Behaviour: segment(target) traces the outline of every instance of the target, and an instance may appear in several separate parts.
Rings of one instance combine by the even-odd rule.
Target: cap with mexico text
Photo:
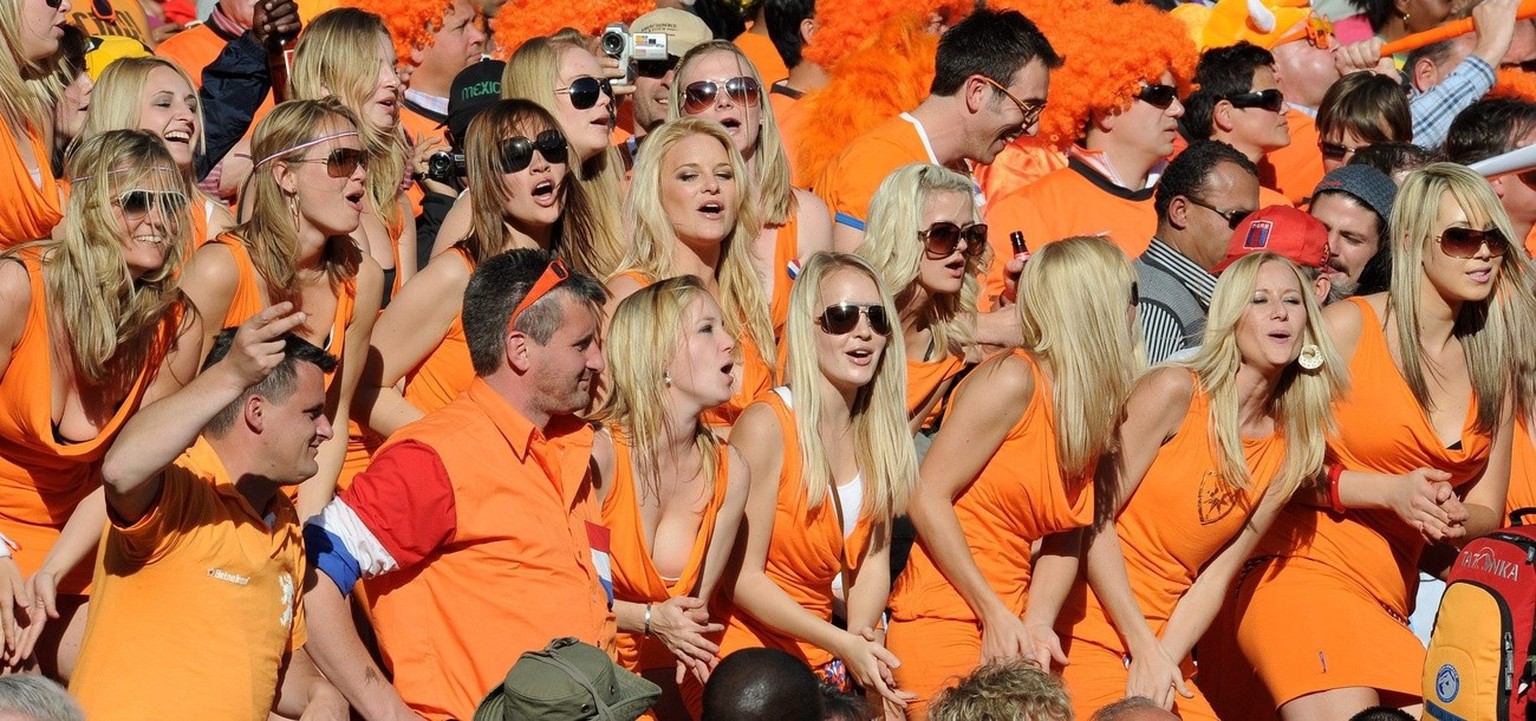
[[[459,72],[453,80],[449,96],[447,125],[455,144],[462,145],[469,125],[479,111],[499,100],[501,92],[501,79],[506,64],[501,60],[482,60],[467,67]]]

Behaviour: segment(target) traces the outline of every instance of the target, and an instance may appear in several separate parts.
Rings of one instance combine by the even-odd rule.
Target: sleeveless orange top
[[[1194,582],[1203,567],[1241,532],[1284,460],[1286,444],[1278,433],[1262,439],[1243,439],[1243,452],[1251,482],[1246,490],[1230,487],[1218,476],[1218,447],[1210,432],[1210,397],[1198,381],[1185,419],[1173,437],[1164,444],[1116,523],[1131,589],[1152,631],[1160,634],[1179,600]],[[1121,652],[1126,651],[1121,635],[1084,577],[1080,575],[1060,614],[1061,626],[1070,628],[1070,637]]]
[[[1533,435],[1529,419],[1519,418],[1514,431],[1511,458],[1510,475],[1505,512],[1504,524],[1509,524],[1508,514],[1516,509],[1536,507],[1536,439]],[[1529,522],[1536,522],[1535,518]]]
[[[907,370],[907,386],[906,405],[908,419],[923,409],[933,395],[944,382],[958,374],[965,368],[965,358],[961,356],[949,356],[933,361],[915,360],[909,357],[906,364]],[[923,425],[929,424],[943,412],[943,401],[934,404],[925,416]]]
[[[712,495],[705,508],[688,561],[681,575],[675,580],[664,579],[656,569],[648,545],[640,509],[640,497],[629,445],[616,433],[612,433],[615,455],[614,484],[601,507],[601,523],[611,532],[609,549],[615,600],[637,603],[662,603],[673,597],[696,594],[703,573],[706,554],[712,538],[717,515],[725,497],[730,456],[724,443],[718,444]],[[617,662],[630,671],[674,667],[676,658],[659,638],[619,630],[616,639]]]
[[[444,337],[420,364],[405,376],[404,398],[424,413],[430,413],[447,404],[468,388],[476,377],[463,329],[461,312],[455,315]],[[472,272],[474,264],[465,250],[456,246],[447,252],[459,257]]]
[[[798,207],[786,220],[785,224],[778,227],[772,269],[774,283],[770,297],[770,316],[776,339],[782,343],[789,310],[789,297],[794,277],[789,271],[790,263],[798,260]]]
[[[1453,487],[1475,480],[1486,468],[1492,444],[1491,437],[1474,429],[1477,410],[1475,397],[1464,423],[1460,450],[1445,449],[1391,358],[1382,324],[1371,305],[1362,298],[1350,298],[1362,310],[1362,333],[1355,355],[1349,362],[1352,392],[1335,406],[1339,434],[1329,440],[1329,456],[1341,462],[1345,469],[1400,475],[1424,466],[1450,472]],[[1417,564],[1424,542],[1418,532],[1400,521],[1392,511],[1350,509],[1344,516],[1294,503],[1283,510],[1255,554],[1307,558],[1329,567],[1342,577],[1354,581],[1390,611],[1407,617],[1417,582]]]
[[[831,490],[821,505],[809,509],[802,479],[802,463],[793,411],[776,392],[768,391],[757,400],[773,410],[783,431],[782,467],[780,473],[773,529],[764,569],[767,576],[801,606],[821,619],[832,620],[833,582],[846,562],[850,581],[856,576],[859,562],[871,540],[874,522],[867,514],[859,518],[851,536],[844,540]],[[726,625],[718,656],[723,657],[738,649],[763,647],[780,649],[816,668],[833,660],[831,652],[773,630],[745,612],[721,600],[711,615]]]
[[[1093,519],[1094,497],[1091,479],[1080,479],[1069,489],[1061,479],[1049,382],[1028,352],[1016,348],[1011,352],[1028,362],[1035,381],[1035,390],[1019,420],[1010,428],[997,451],[953,504],[974,559],[993,590],[1016,614],[1024,613],[1031,574],[1031,543],[1048,535],[1088,525]],[[903,621],[928,618],[976,622],[975,614],[931,558],[920,537],[911,552],[908,565],[895,584],[890,601],[892,617]]]
[[[7,129],[0,129],[0,250],[22,243],[49,237],[54,227],[63,217],[60,184],[53,176],[49,164],[50,153],[42,133],[30,129],[27,135],[33,157],[40,166],[40,183],[34,183],[13,134]]]
[[[173,345],[182,315],[179,309],[163,316],[142,368],[119,406],[94,439],[80,442],[62,441],[55,433],[53,421],[51,335],[46,292],[39,249],[33,248],[19,254],[31,281],[31,302],[21,336],[12,352],[11,361],[0,377],[0,533],[21,545],[12,554],[26,577],[37,570],[79,502],[100,484],[99,463],[124,423],[137,411],[161,363]],[[88,584],[92,571],[91,564],[80,564],[60,585],[60,593],[80,593]]]

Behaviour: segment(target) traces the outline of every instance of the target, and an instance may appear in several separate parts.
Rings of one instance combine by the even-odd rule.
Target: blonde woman
[[[1216,615],[1229,584],[1295,490],[1315,478],[1323,467],[1326,436],[1333,426],[1330,405],[1344,391],[1345,371],[1328,337],[1308,279],[1290,261],[1264,251],[1243,257],[1222,273],[1213,296],[1200,354],[1186,363],[1158,367],[1141,378],[1130,395],[1118,432],[1118,450],[1107,464],[1098,517],[1087,552],[1086,580],[1080,577],[1058,622],[1068,637],[1064,649],[1071,662],[1063,671],[1078,715],[1086,718],[1099,708],[1127,697],[1144,696],[1188,719],[1217,719],[1190,675],[1189,653]]]
[[[159,135],[179,168],[195,180],[194,157],[203,150],[203,119],[196,88],[188,74],[172,61],[156,57],[118,59],[102,72],[91,93],[82,138],[112,129],[137,128]],[[194,249],[231,228],[235,222],[233,216],[223,204],[198,191],[188,209]]]
[[[78,145],[65,163],[72,187],[66,217],[52,239],[25,245],[0,256],[0,426],[0,534],[16,544],[0,560],[0,610],[5,618],[6,667],[23,661],[13,617],[31,604],[20,578],[38,570],[76,508],[94,507],[97,533],[106,521],[104,500],[82,503],[100,484],[95,469],[120,427],[138,408],[175,391],[196,374],[201,330],[195,314],[187,312],[177,279],[190,230],[180,221],[192,188],[157,136],[143,131],[116,130],[100,134]],[[88,563],[57,581],[59,620],[39,644],[41,669],[55,676],[68,676],[84,625],[83,592],[92,572]]]
[[[681,275],[697,275],[717,298],[725,312],[725,325],[741,346],[736,391],[730,402],[708,414],[710,424],[728,428],[750,401],[773,386],[775,349],[768,299],[753,268],[750,243],[760,228],[744,164],[725,129],[711,120],[687,119],[664,124],[648,135],[636,160],[628,213],[634,234],[619,271],[609,280],[610,307],[649,283]]]
[[[890,521],[905,508],[916,472],[915,452],[904,422],[904,347],[899,326],[894,325],[894,302],[867,261],[848,254],[819,253],[810,257],[792,291],[786,335],[788,384],[764,394],[743,412],[730,439],[747,463],[751,484],[746,510],[747,536],[740,569],[729,598],[720,599],[721,614],[727,626],[720,648],[721,657],[739,648],[766,647],[784,650],[811,665],[823,679],[848,689],[853,681],[896,708],[910,697],[895,690],[890,671],[902,662],[884,647],[879,629],[889,589]],[[835,615],[847,621],[835,626]]]
[[[290,101],[279,105],[253,129],[253,172],[242,200],[242,213],[249,219],[199,250],[185,272],[183,287],[211,329],[203,345],[208,348],[218,328],[236,326],[270,305],[287,300],[307,318],[295,333],[342,360],[327,377],[327,414],[336,428],[346,427],[384,285],[383,272],[351,241],[364,213],[366,167],[371,158],[364,149],[357,122],[351,112],[334,99]],[[339,433],[319,448],[319,474],[299,486],[297,504],[301,518],[317,513],[328,502],[337,482],[347,445],[347,437]]]
[[[1517,295],[1529,280],[1502,207],[1483,178],[1462,166],[1438,162],[1408,175],[1393,210],[1393,276],[1389,291],[1333,304],[1323,314],[1329,333],[1349,371],[1352,391],[1335,409],[1339,430],[1329,441],[1326,481],[1311,503],[1287,506],[1259,547],[1230,605],[1233,634],[1213,640],[1209,665],[1202,646],[1202,669],[1241,664],[1248,658],[1283,719],[1343,718],[1375,704],[1417,708],[1425,649],[1404,623],[1416,591],[1418,557],[1433,543],[1457,544],[1500,527],[1509,477],[1514,405],[1512,372],[1530,352],[1514,343],[1526,336],[1529,302]],[[1298,603],[1312,609],[1306,624],[1293,623]]]
[[[776,332],[781,335],[787,312],[789,291],[800,258],[831,247],[831,213],[823,201],[809,191],[791,187],[789,162],[767,94],[757,69],[733,42],[718,40],[693,47],[677,64],[668,112],[671,120],[688,117],[713,120],[723,124],[743,158],[756,193],[754,204],[761,212],[762,229],[752,244],[754,268],[769,299]]]
[[[407,165],[410,150],[399,122],[400,81],[395,70],[395,52],[388,30],[379,16],[354,8],[337,8],[321,14],[308,23],[296,46],[290,83],[292,99],[335,98],[355,115],[359,139],[368,156],[366,205],[361,226],[354,234],[359,244],[384,272],[383,305],[414,274],[416,253],[414,211],[403,189],[408,186]]]
[[[1079,530],[1093,521],[1093,476],[1100,456],[1114,449],[1114,425],[1137,368],[1134,274],[1120,250],[1103,238],[1073,238],[1046,246],[1024,267],[1018,307],[1026,344],[982,362],[956,389],[944,422],[922,464],[921,479],[908,512],[920,539],[892,593],[889,647],[906,662],[895,673],[901,688],[918,696],[908,717],[924,718],[926,702],[952,677],[964,675],[983,663],[1016,658],[1030,659],[1044,667],[1064,659],[1053,625],[1078,571]],[[1031,545],[1038,540],[1041,549],[1032,561]]]
[[[0,134],[0,249],[47,236],[62,217],[63,198],[49,162],[51,156],[53,99],[47,89],[53,63],[72,5],[68,0],[0,0],[0,42],[7,62],[0,63],[0,117],[4,123],[4,132]]]
[[[746,463],[701,421],[701,413],[730,399],[735,342],[727,331],[719,305],[696,276],[680,276],[651,285],[621,302],[609,326],[604,347],[612,389],[595,415],[601,427],[594,440],[597,497],[604,525],[610,532],[619,664],[656,682],[664,691],[650,718],[697,718],[701,711],[703,684],[713,664],[723,626],[708,619],[707,601],[718,587],[736,540],[748,489]]]

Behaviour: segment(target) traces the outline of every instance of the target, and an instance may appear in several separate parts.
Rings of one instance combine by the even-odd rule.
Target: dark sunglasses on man
[[[1148,83],[1144,82],[1135,97],[1140,100],[1161,110],[1167,110],[1177,99],[1177,89],[1174,85]]]
[[[1284,109],[1285,101],[1283,93],[1278,89],[1270,89],[1229,95],[1222,97],[1236,108],[1241,109],[1257,108],[1272,112],[1280,112]]]

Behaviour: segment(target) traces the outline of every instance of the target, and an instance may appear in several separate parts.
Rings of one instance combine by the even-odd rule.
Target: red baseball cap
[[[1235,229],[1225,257],[1213,270],[1218,274],[1240,258],[1254,252],[1269,251],[1286,258],[1300,266],[1320,270],[1325,267],[1328,255],[1328,237],[1326,227],[1318,220],[1309,214],[1291,207],[1275,205],[1261,209],[1249,215]]]

